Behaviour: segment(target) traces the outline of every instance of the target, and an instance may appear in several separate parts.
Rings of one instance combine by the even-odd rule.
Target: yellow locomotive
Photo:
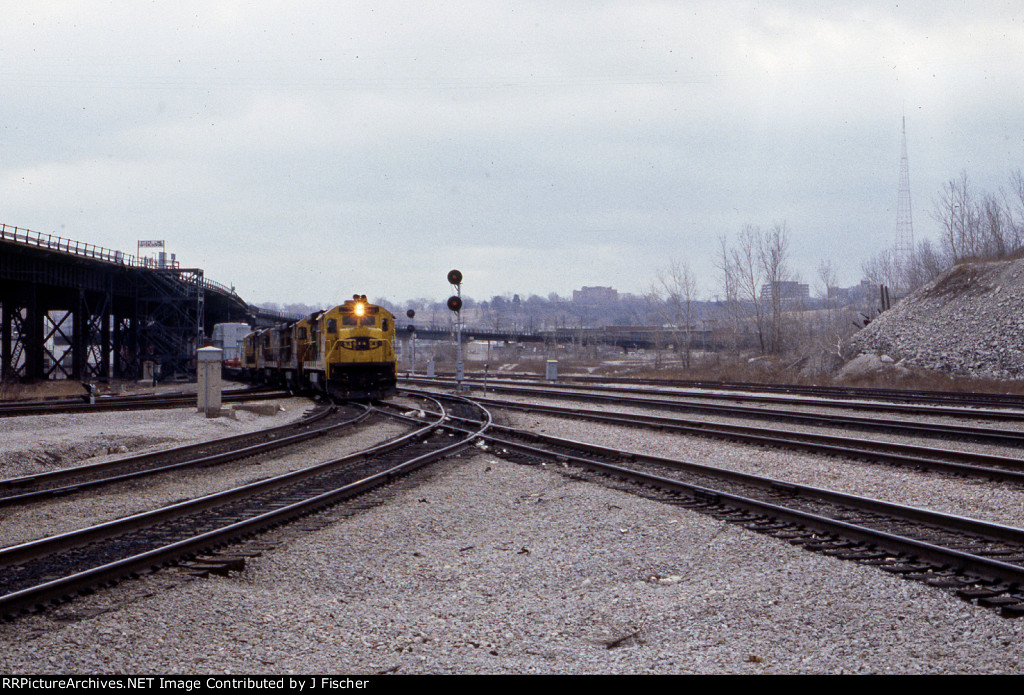
[[[354,295],[353,299],[331,309],[313,314],[296,322],[255,331],[246,336],[243,342],[242,359],[243,372],[253,380],[301,390],[308,389],[344,399],[383,397],[393,394],[396,386],[395,327],[394,316],[386,309],[368,302],[365,295]]]

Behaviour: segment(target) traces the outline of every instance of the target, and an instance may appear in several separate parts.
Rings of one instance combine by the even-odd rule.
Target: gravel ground
[[[786,481],[935,510],[949,514],[971,517],[1001,524],[1024,527],[1024,487],[969,478],[959,479],[937,473],[917,471],[905,466],[893,466],[727,441],[698,437],[687,437],[628,427],[603,425],[599,428],[591,424],[548,416],[510,412],[505,417],[511,425],[557,437],[598,441],[603,445],[630,451],[651,453],[709,466],[739,471]]]
[[[138,453],[274,427],[296,421],[313,407],[308,399],[295,398],[237,406],[236,417],[209,419],[188,409],[125,412],[90,415],[60,415],[0,421],[0,427],[16,434],[0,445],[3,476],[27,474],[26,463],[46,463],[46,470],[119,458],[129,451]],[[47,500],[20,508],[0,508],[0,547],[68,531],[172,504],[187,498],[212,493],[278,475],[361,450],[409,430],[404,425],[390,422],[371,428],[343,428],[337,434],[315,439],[287,450],[214,467],[152,475],[135,482],[108,488],[100,494],[91,492]],[[33,453],[21,440],[36,438],[40,452]],[[117,451],[117,455],[90,456],[96,452]]]
[[[81,464],[87,459],[95,461],[109,460],[128,453],[137,453],[233,435],[285,424],[301,419],[314,406],[307,398],[291,398],[226,405],[223,411],[234,413],[231,417],[207,418],[190,408],[45,415],[0,418],[0,477],[7,478],[34,474]]]
[[[337,515],[339,520],[314,531],[283,530],[275,548],[249,561],[245,571],[223,578],[188,580],[172,569],[81,598],[51,612],[0,625],[4,673],[582,673],[751,674],[774,673],[1021,673],[1023,622],[1008,620],[945,593],[871,568],[818,555],[715,519],[565,476],[559,468],[517,465],[475,450],[374,495],[381,504]],[[578,438],[620,436],[584,423],[562,424]],[[644,446],[659,451],[680,446],[665,439]],[[757,450],[759,458],[790,456]]]

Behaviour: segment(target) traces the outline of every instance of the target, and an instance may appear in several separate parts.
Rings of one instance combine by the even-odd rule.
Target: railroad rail
[[[993,393],[974,391],[927,390],[786,384],[772,384],[756,382],[741,382],[579,375],[559,375],[558,382],[590,386],[616,385],[645,386],[661,389],[686,389],[718,392],[727,391],[750,393],[772,393],[790,395],[799,395],[840,400],[876,400],[894,402],[944,404],[954,404],[958,406],[999,407],[1024,409],[1024,394],[1004,393]],[[543,377],[533,374],[502,374],[489,377],[536,383],[543,381]],[[476,372],[467,375],[467,379],[474,382],[483,380],[486,375]],[[454,379],[455,374],[438,374],[439,378]]]
[[[495,425],[483,437],[496,455],[524,462],[549,461],[588,479],[590,474],[611,477],[641,486],[642,494],[721,518],[813,550],[875,566],[904,577],[953,591],[960,597],[998,610],[1006,617],[1024,616],[1024,529],[1015,528],[684,461],[564,439]]]
[[[561,392],[566,397],[583,400],[617,400],[616,396],[643,396],[664,405],[675,401],[677,409],[685,409],[724,412],[725,406],[716,406],[708,401],[728,403],[729,412],[762,414],[766,409],[734,404],[743,403],[756,403],[775,406],[797,406],[861,411],[878,413],[887,412],[913,416],[943,416],[962,419],[1024,421],[1024,410],[1016,407],[994,408],[956,407],[945,405],[918,405],[881,401],[858,401],[845,399],[760,395],[756,393],[725,393],[693,392],[659,389],[644,389],[614,386],[600,386],[558,383],[519,382],[505,379],[463,379],[463,386],[507,393],[521,393],[540,392],[551,395]],[[446,378],[406,377],[400,383],[428,386],[452,387],[456,380]],[[792,412],[776,408],[770,411],[782,415]]]
[[[1024,484],[1024,459],[972,451],[965,451],[843,436],[781,429],[777,426],[758,427],[688,420],[677,418],[546,405],[477,397],[472,400],[493,409],[511,410],[598,422],[613,425],[638,427],[672,432],[687,435],[733,440],[761,446],[772,446],[896,465],[910,466],[918,469],[938,471],[958,476],[966,476]],[[933,435],[944,436],[946,431],[939,425]]]
[[[437,436],[447,424],[449,416],[441,402],[433,400],[439,410],[433,420],[425,424],[413,418],[406,418],[419,424],[416,430],[386,443],[352,454],[265,480],[84,529],[0,549],[0,585],[5,593],[0,598],[0,614],[10,617],[51,601],[60,601],[98,585],[157,568],[211,550],[295,518],[301,517],[394,479],[469,445],[490,427],[490,414],[484,409],[476,417],[479,423],[459,437]],[[463,403],[464,410],[475,406]]]
[[[197,395],[193,394],[154,394],[127,396],[101,396],[90,402],[87,396],[43,401],[14,401],[0,402],[0,417],[31,416],[52,414],[94,412],[116,410],[177,408],[196,405]],[[287,391],[256,388],[224,390],[222,396],[222,402],[242,402],[252,400],[265,400],[287,398],[293,395]]]
[[[886,432],[928,438],[944,439],[957,438],[1006,446],[1024,446],[1024,431],[1019,430],[954,424],[917,422],[872,416],[845,415],[832,413],[818,413],[802,410],[692,402],[673,398],[654,398],[635,391],[611,394],[566,390],[559,386],[492,386],[488,384],[488,391],[523,396],[582,401],[619,406],[628,405],[633,407],[703,414],[727,418],[770,419],[773,423],[784,422],[815,427],[840,427],[865,431]],[[948,411],[928,408],[927,413],[935,417],[957,417]],[[812,407],[820,404],[807,401],[800,405]],[[427,386],[448,385],[431,381]],[[992,414],[984,419],[998,418]],[[1009,421],[1017,422],[1015,414]],[[826,402],[825,408],[834,404]]]
[[[69,494],[152,475],[191,468],[208,467],[261,454],[331,433],[366,419],[372,411],[366,406],[358,406],[340,412],[337,406],[317,408],[309,415],[296,422],[260,430],[177,447],[120,458],[115,460],[60,469],[33,475],[0,480],[0,507]],[[326,424],[314,426],[326,419]]]

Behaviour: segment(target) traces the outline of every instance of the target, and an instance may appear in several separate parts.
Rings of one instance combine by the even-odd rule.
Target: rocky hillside
[[[899,302],[852,337],[846,351],[847,356],[870,355],[899,364],[958,375],[1003,379],[1024,379],[1024,259],[1006,261],[961,264]]]

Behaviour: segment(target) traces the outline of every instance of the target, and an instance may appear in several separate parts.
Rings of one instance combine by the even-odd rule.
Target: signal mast
[[[457,350],[456,373],[456,392],[462,391],[462,383],[464,376],[464,367],[461,336],[462,328],[461,310],[463,303],[461,297],[461,285],[463,277],[461,271],[454,269],[447,274],[447,280],[455,289],[456,294],[450,296],[446,303],[448,308],[455,314],[456,322]]]

